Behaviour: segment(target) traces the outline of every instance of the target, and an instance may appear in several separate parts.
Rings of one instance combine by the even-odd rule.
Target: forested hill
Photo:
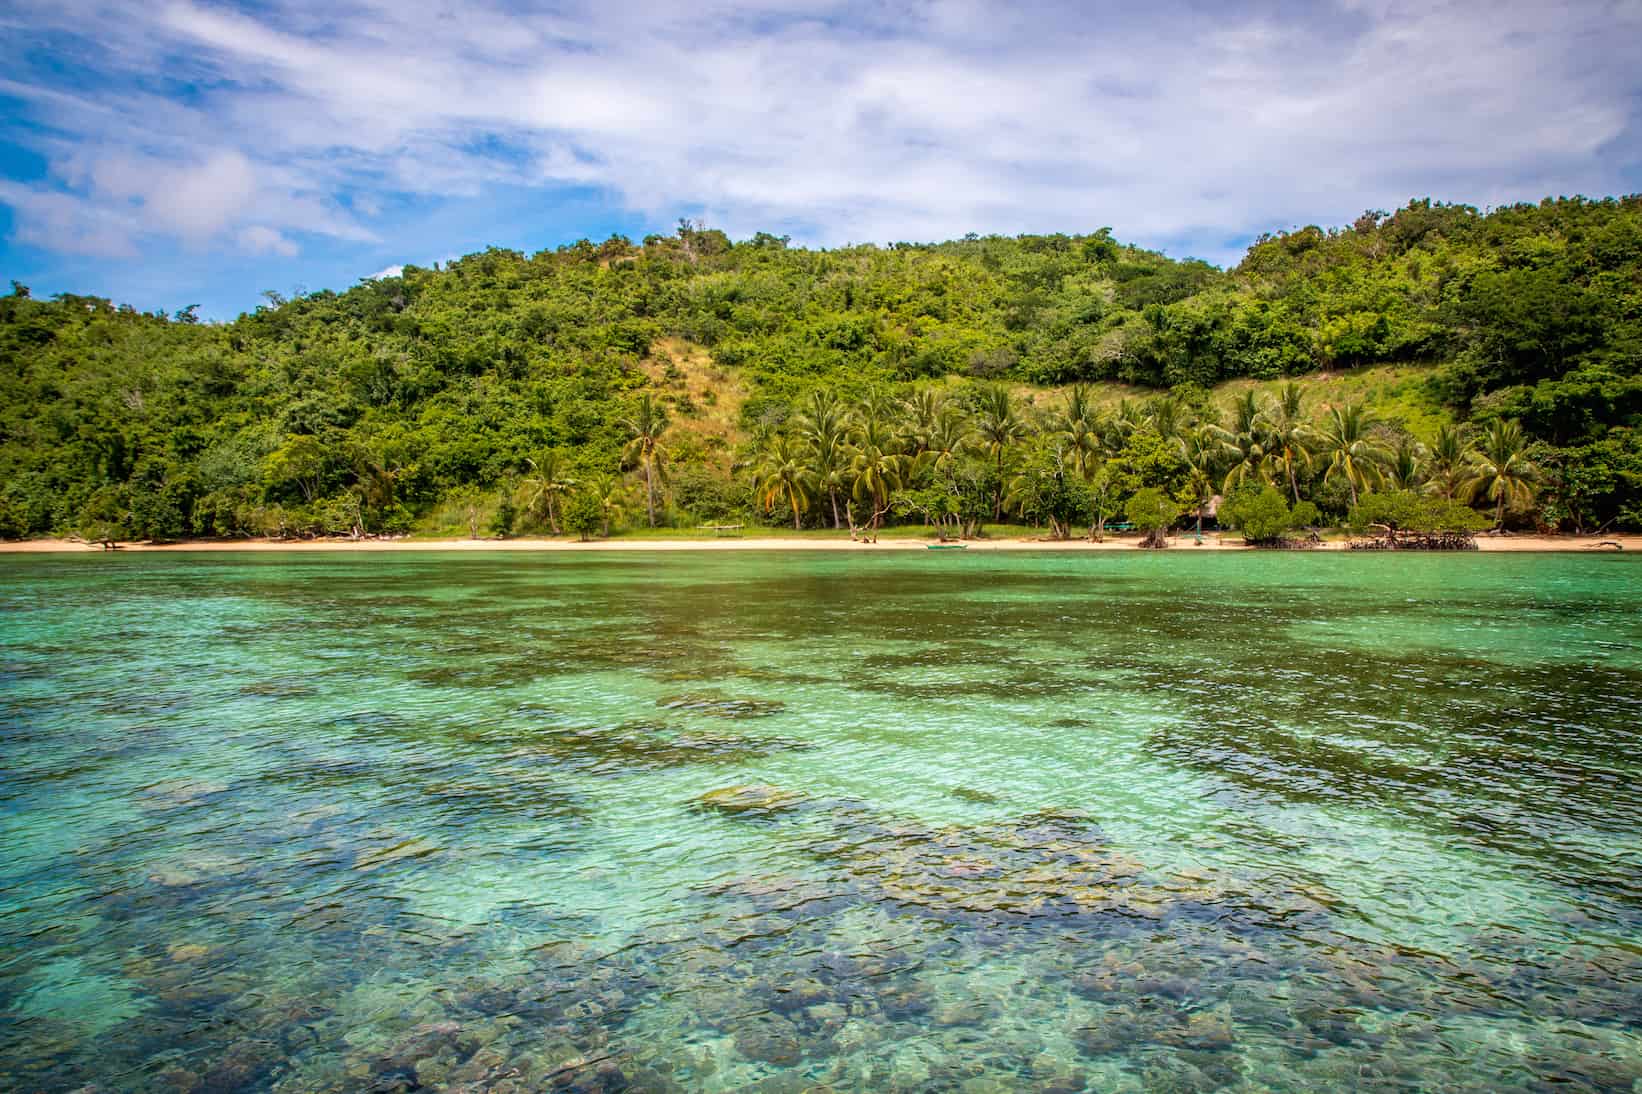
[[[1440,437],[1392,414],[1363,414],[1357,456],[1340,460],[1339,407],[1322,399],[1232,403],[1214,387],[1233,378],[1277,379],[1391,363],[1432,366],[1405,398],[1426,422],[1466,422],[1464,468],[1448,490],[1521,525],[1638,526],[1642,514],[1642,198],[1549,201],[1493,211],[1421,202],[1335,230],[1306,229],[1261,238],[1230,272],[1125,246],[1107,232],[807,251],[764,233],[742,243],[686,222],[674,236],[582,243],[529,256],[496,248],[435,268],[269,303],[227,324],[139,312],[88,296],[35,300],[22,285],[0,302],[0,536],[88,531],[140,538],[399,530],[448,525],[457,513],[515,530],[574,525],[739,520],[831,525],[836,504],[917,520],[942,507],[1063,527],[1088,517],[1090,486],[1106,468],[1119,494],[1153,486],[1178,499],[1262,479],[1341,517],[1362,493],[1434,482]],[[1477,486],[1489,426],[1514,420],[1525,430],[1523,489]],[[1279,456],[1276,425],[1299,413],[1307,419]],[[1154,459],[1134,450],[1156,437],[1168,451]],[[1050,387],[1081,384],[1074,407]],[[1077,488],[1045,501],[1066,473]]]

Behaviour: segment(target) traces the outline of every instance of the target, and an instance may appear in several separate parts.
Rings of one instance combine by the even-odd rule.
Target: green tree
[[[1002,521],[1003,510],[1005,460],[1010,449],[1028,435],[1029,427],[1020,415],[1015,401],[1005,387],[993,384],[982,387],[977,396],[977,410],[974,427],[980,447],[993,461],[996,481],[994,490],[993,521]]]
[[[1427,475],[1425,488],[1446,499],[1452,499],[1462,492],[1475,458],[1475,451],[1471,443],[1469,432],[1463,425],[1444,425],[1439,428],[1437,435],[1426,456]]]
[[[514,488],[513,484],[508,484],[501,492],[490,523],[490,531],[499,538],[505,539],[512,536],[517,518],[518,512],[513,500]]]
[[[625,517],[629,500],[628,485],[615,475],[599,474],[591,477],[580,487],[598,502],[600,514],[600,534],[606,538],[610,536],[613,527]]]
[[[543,453],[539,460],[527,459],[533,474],[525,481],[529,494],[526,509],[532,512],[540,510],[545,517],[553,534],[561,533],[557,512],[562,501],[577,485],[577,481],[570,477],[568,462],[560,449],[550,449]]]
[[[1382,477],[1385,488],[1397,490],[1416,490],[1423,489],[1428,480],[1429,457],[1427,448],[1410,435],[1403,433],[1387,451]]]
[[[1373,489],[1382,480],[1381,465],[1386,457],[1385,451],[1374,439],[1371,432],[1376,418],[1361,404],[1331,407],[1319,440],[1319,449],[1329,460],[1324,479],[1341,478],[1347,483],[1352,507],[1356,506],[1361,492]]]
[[[1268,445],[1268,456],[1274,466],[1281,469],[1286,480],[1294,503],[1300,504],[1297,470],[1309,470],[1316,438],[1309,423],[1303,415],[1303,393],[1299,385],[1291,381],[1285,384],[1278,397],[1266,411],[1266,420],[1269,438]]]
[[[1242,533],[1247,544],[1261,546],[1285,546],[1288,533],[1307,526],[1318,518],[1316,508],[1309,502],[1303,502],[1291,507],[1282,492],[1270,484],[1259,486],[1249,483],[1224,499],[1218,515],[1222,522]]]
[[[804,454],[798,445],[786,436],[778,436],[759,464],[757,470],[757,488],[760,501],[767,513],[779,503],[790,510],[794,531],[802,529],[801,516],[809,507],[816,476],[806,462]]]
[[[1385,532],[1385,546],[1393,548],[1405,545],[1404,534],[1411,533],[1418,537],[1415,546],[1455,546],[1470,542],[1471,535],[1487,526],[1487,520],[1464,503],[1405,489],[1367,495],[1351,512],[1349,522],[1353,529],[1379,528]],[[1459,538],[1444,542],[1444,536]]]
[[[1476,455],[1471,474],[1464,484],[1464,495],[1469,502],[1485,498],[1495,504],[1495,528],[1503,528],[1507,507],[1527,507],[1534,498],[1540,478],[1539,468],[1528,457],[1529,442],[1517,421],[1495,420],[1476,443]]]
[[[1145,533],[1140,546],[1160,548],[1166,546],[1166,531],[1180,515],[1180,507],[1159,488],[1147,487],[1138,491],[1127,500],[1124,508],[1125,516],[1138,529]]]
[[[815,490],[826,492],[830,507],[833,529],[840,528],[839,496],[849,490],[847,445],[848,435],[844,405],[835,394],[825,389],[816,389],[797,418],[799,433],[808,448],[808,464]]]
[[[604,525],[606,514],[598,499],[588,490],[578,489],[569,494],[565,500],[564,511],[565,527],[583,542],[589,541],[593,533]]]
[[[123,485],[104,485],[95,491],[81,508],[77,522],[79,533],[86,541],[111,546],[131,536],[130,523],[131,519],[129,490]]]
[[[868,527],[871,540],[875,542],[884,515],[889,512],[891,495],[901,484],[905,465],[887,425],[878,418],[869,416],[862,419],[855,432],[850,470],[852,477],[852,498],[869,507]]]
[[[623,452],[625,460],[638,463],[644,476],[647,515],[650,528],[656,527],[656,486],[665,479],[668,451],[662,440],[669,426],[668,414],[646,393],[641,396],[632,412],[621,421],[630,438]]]

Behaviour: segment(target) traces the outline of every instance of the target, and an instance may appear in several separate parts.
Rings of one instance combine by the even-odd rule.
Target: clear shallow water
[[[143,1090],[759,1090],[1634,1089],[1642,1069],[1642,564],[1611,556],[1198,555],[1145,555],[176,556],[0,559],[0,1088]]]

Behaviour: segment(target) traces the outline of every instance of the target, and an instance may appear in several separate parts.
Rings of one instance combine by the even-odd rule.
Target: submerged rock
[[[799,1062],[802,1056],[802,1047],[797,1028],[791,1021],[776,1015],[766,1015],[755,1023],[744,1027],[735,1033],[735,1044],[738,1052],[748,1058],[780,1066],[790,1066]]]
[[[697,804],[701,808],[729,815],[771,815],[795,809],[806,800],[800,793],[765,784],[749,784],[723,788],[707,792],[697,799]]]
[[[664,709],[689,711],[727,719],[738,719],[764,717],[779,713],[785,709],[785,704],[779,701],[729,697],[712,691],[677,695],[658,700],[656,704]]]
[[[137,805],[145,811],[154,812],[188,807],[227,791],[230,784],[210,780],[194,779],[173,779],[156,783],[144,788],[137,793]]]
[[[734,764],[762,758],[778,752],[805,750],[812,747],[808,742],[787,738],[750,736],[724,733],[680,732],[663,723],[640,721],[611,726],[571,727],[555,730],[544,745],[514,754],[508,758],[520,761],[545,754],[549,758],[564,761],[575,769],[592,774],[618,774],[633,770],[652,770],[696,764]]]

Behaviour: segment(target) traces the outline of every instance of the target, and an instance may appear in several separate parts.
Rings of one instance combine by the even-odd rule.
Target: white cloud
[[[388,266],[369,275],[361,280],[377,280],[400,277],[403,274],[404,264],[397,264]]]
[[[241,247],[254,254],[274,254],[286,257],[294,257],[298,252],[298,246],[276,230],[262,225],[252,225],[240,230],[238,237]]]
[[[477,197],[489,186],[593,185],[663,223],[681,211],[707,209],[734,235],[772,227],[815,242],[936,238],[977,231],[1082,230],[1112,224],[1123,238],[1214,241],[1314,219],[1334,223],[1420,195],[1484,202],[1635,187],[1623,154],[1642,80],[1632,62],[1642,23],[1637,5],[1356,1],[1282,9],[1153,5],[1142,19],[1117,9],[926,2],[851,5],[711,0],[698,5],[574,3],[553,14],[513,13],[499,6],[357,5],[275,0],[254,17],[211,4],[174,0],[157,15],[127,0],[89,0],[70,15],[24,2],[26,32],[0,48],[14,94],[47,130],[53,179],[0,192],[17,213],[18,235],[43,246],[128,252],[143,235],[171,236],[196,247],[231,238],[252,249],[285,255],[295,233],[364,242],[388,194]],[[45,42],[72,42],[118,91],[61,88],[28,66]],[[154,96],[148,74],[163,69],[198,90],[185,101]]]

